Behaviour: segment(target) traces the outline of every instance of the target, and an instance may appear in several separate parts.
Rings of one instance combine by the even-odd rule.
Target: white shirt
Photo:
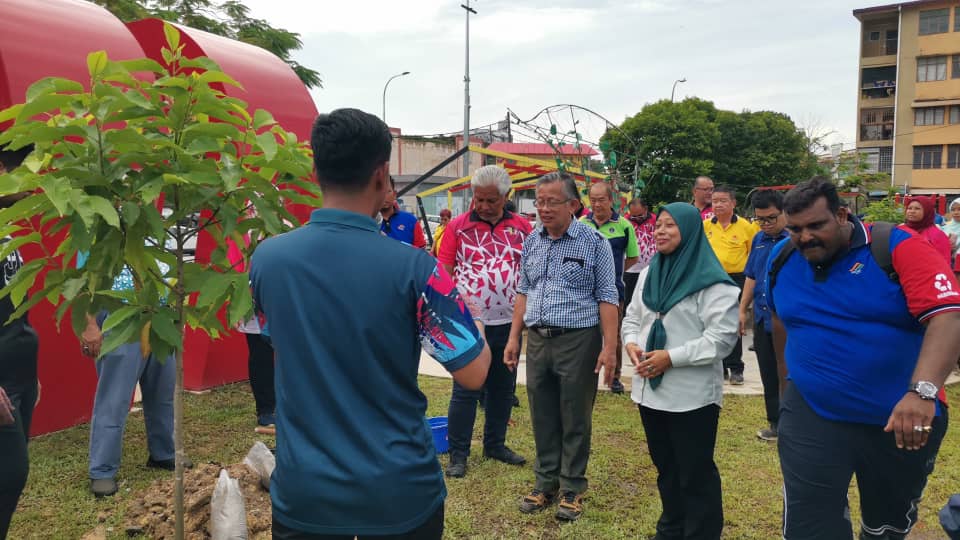
[[[637,403],[648,408],[671,412],[682,412],[694,410],[710,404],[722,405],[723,368],[722,359],[731,352],[737,340],[739,327],[738,302],[739,289],[731,283],[717,283],[688,296],[679,302],[662,317],[667,333],[666,349],[670,355],[673,366],[665,371],[658,387],[654,390],[646,384],[648,380],[635,374],[633,378],[631,398]],[[622,328],[623,344],[633,343],[643,349],[656,314],[645,306],[642,300],[643,288],[650,268],[645,268],[638,277],[638,284],[624,318]]]

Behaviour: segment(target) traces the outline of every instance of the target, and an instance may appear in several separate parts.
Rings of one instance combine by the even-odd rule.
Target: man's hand
[[[746,326],[748,318],[746,311],[741,309],[739,312],[739,335],[744,336],[746,332]]]
[[[12,425],[15,421],[13,404],[2,387],[0,387],[0,426]]]
[[[97,358],[100,354],[103,337],[101,330],[93,317],[88,317],[88,322],[87,327],[80,336],[81,348],[83,354],[91,358]]]
[[[894,408],[887,424],[884,428],[885,432],[894,432],[897,447],[909,450],[919,450],[927,443],[931,429],[931,424],[935,416],[935,402],[931,400],[923,400],[915,392],[907,392]]]
[[[504,363],[511,372],[515,371],[519,362],[520,344],[518,339],[509,339],[504,350]]]
[[[604,370],[604,378],[603,376],[604,385],[609,386],[612,382],[615,376],[616,360],[615,344],[613,347],[605,346],[601,349],[595,369],[595,373],[599,374],[602,366]]]

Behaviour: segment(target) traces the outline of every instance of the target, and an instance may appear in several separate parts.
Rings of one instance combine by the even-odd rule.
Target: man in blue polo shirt
[[[781,375],[781,401],[778,448],[784,482],[784,539],[833,540],[853,538],[847,498],[851,477],[856,474],[861,506],[860,539],[905,539],[917,518],[917,506],[947,427],[947,408],[938,402],[938,392],[960,352],[960,287],[942,256],[922,237],[895,227],[889,235],[889,251],[898,280],[893,280],[872,255],[872,230],[841,207],[835,186],[826,179],[817,178],[794,187],[785,197],[786,228],[791,238],[776,245],[770,256],[769,270],[781,250],[791,242],[796,248],[768,283],[774,342]]]
[[[426,246],[426,242],[422,227],[414,214],[400,210],[397,204],[395,182],[392,176],[390,176],[390,189],[380,209],[381,220],[380,225],[380,231],[384,235],[404,243],[421,249]]]
[[[784,230],[785,220],[782,210],[783,197],[780,192],[768,189],[756,191],[751,198],[754,214],[754,222],[759,224],[761,230],[753,237],[752,244],[744,272],[745,280],[740,307],[740,335],[745,336],[749,305],[753,303],[754,318],[753,341],[761,376],[768,427],[757,431],[757,438],[768,441],[775,441],[777,437],[777,427],[779,415],[779,379],[776,359],[773,348],[771,318],[766,296],[767,264],[770,253],[776,244],[790,235]]]
[[[268,321],[276,354],[277,434],[277,464],[271,482],[274,539],[362,538],[442,538],[445,488],[430,429],[425,420],[426,398],[416,385],[421,347],[440,362],[460,385],[473,390],[483,386],[491,355],[474,321],[447,272],[424,251],[411,249],[380,234],[374,218],[391,188],[388,171],[391,140],[387,126],[374,116],[355,109],[340,109],[316,118],[311,140],[317,177],[324,193],[325,208],[314,211],[308,225],[265,241],[252,257],[250,279],[255,302]]]

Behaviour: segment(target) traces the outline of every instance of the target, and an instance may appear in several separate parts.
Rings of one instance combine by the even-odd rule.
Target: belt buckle
[[[546,338],[552,338],[552,331],[549,327],[539,327],[535,328],[535,330],[541,337]]]

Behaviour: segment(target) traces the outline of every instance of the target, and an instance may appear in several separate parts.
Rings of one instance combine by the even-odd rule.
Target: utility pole
[[[465,11],[466,17],[466,34],[464,90],[464,124],[463,143],[465,147],[469,145],[470,117],[470,97],[469,86],[470,82],[469,69],[469,62],[470,58],[469,51],[469,20],[470,14],[478,14],[475,10],[470,7],[470,0],[466,0],[466,4],[460,4]],[[470,153],[466,152],[463,158],[463,175],[467,176],[469,173]]]

